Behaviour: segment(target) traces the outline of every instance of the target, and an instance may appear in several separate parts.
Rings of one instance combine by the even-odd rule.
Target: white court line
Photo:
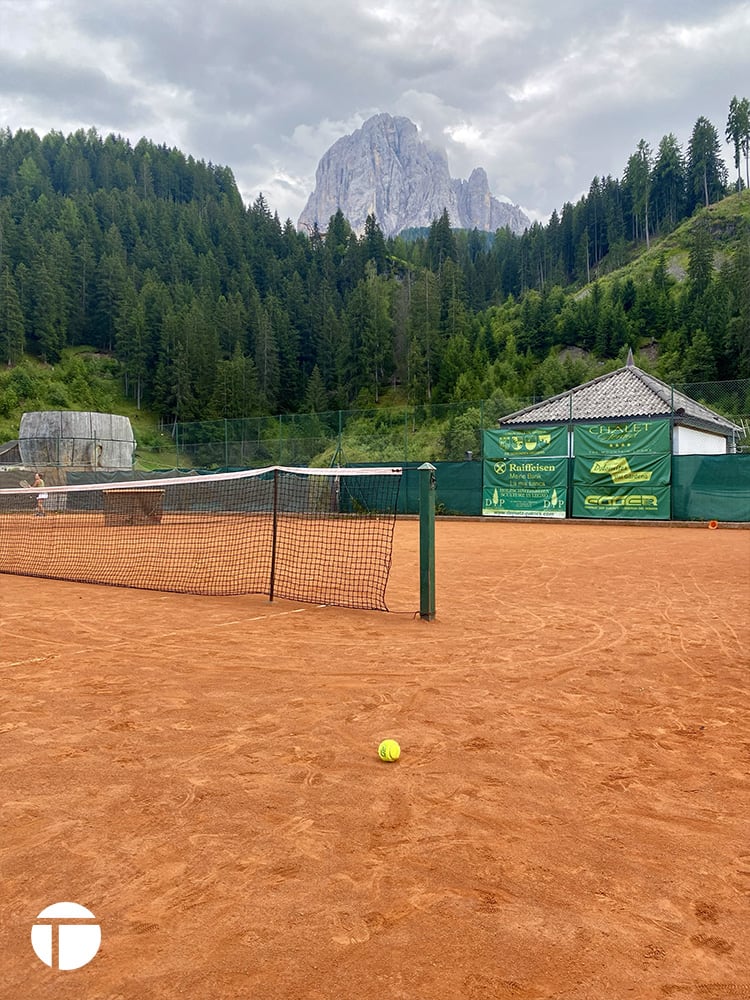
[[[96,645],[75,649],[64,649],[47,655],[14,662],[0,662],[1,669],[23,666],[34,663],[43,662],[66,654],[76,656],[96,650],[101,651],[107,650],[111,651],[118,646],[127,645],[133,641],[131,637],[118,637]],[[207,630],[287,616],[308,611],[314,609],[323,609],[330,606],[322,604],[320,605],[312,605],[287,611],[272,613],[204,626]],[[192,627],[159,633],[160,640],[186,632],[194,632],[196,627]]]
[[[245,623],[286,616],[309,611],[312,607],[320,609],[328,607],[328,605],[320,605],[310,606],[272,614],[267,614],[221,623],[210,627],[216,628]],[[163,633],[167,635],[175,633]]]
[[[28,665],[28,664],[44,662],[50,659],[56,658],[59,654],[57,653],[53,653],[46,656],[32,658],[20,661],[10,662],[4,662],[0,663],[0,669],[10,668]]]

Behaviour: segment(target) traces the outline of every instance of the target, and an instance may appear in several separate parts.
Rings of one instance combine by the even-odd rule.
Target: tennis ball
[[[385,739],[380,744],[378,748],[378,754],[381,760],[388,762],[396,761],[400,755],[400,747],[398,742],[392,739]]]

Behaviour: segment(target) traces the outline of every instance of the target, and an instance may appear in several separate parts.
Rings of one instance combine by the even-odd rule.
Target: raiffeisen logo
[[[31,944],[38,958],[48,966],[61,970],[71,970],[80,968],[90,962],[98,952],[101,942],[101,929],[93,913],[81,905],[71,902],[58,902],[47,907],[39,913],[37,920],[42,921],[33,925],[31,932]]]

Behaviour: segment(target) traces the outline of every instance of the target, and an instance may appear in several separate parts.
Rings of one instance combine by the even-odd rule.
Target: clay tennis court
[[[418,524],[398,521],[386,613],[319,607],[257,597],[198,597],[0,575],[1,996],[11,998],[378,1000],[521,998],[750,998],[750,693],[750,530],[485,520],[440,520],[437,526],[437,621],[427,623],[408,613],[418,608]],[[71,900],[90,908],[102,926],[102,949],[88,966],[67,972],[47,968],[32,952],[29,932],[37,914],[53,902]],[[385,736],[399,740],[403,754],[396,764],[381,763],[375,750]]]

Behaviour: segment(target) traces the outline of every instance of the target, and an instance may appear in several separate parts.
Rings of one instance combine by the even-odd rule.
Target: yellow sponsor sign
[[[627,458],[621,457],[619,458],[603,459],[595,461],[589,470],[593,474],[609,474],[614,484],[622,484],[651,481],[653,472],[647,470],[635,471],[631,469]]]
[[[623,495],[615,496],[594,494],[590,494],[585,497],[585,507],[620,507],[650,509],[658,508],[658,501],[656,496],[652,495],[642,495],[636,494],[621,496]]]

